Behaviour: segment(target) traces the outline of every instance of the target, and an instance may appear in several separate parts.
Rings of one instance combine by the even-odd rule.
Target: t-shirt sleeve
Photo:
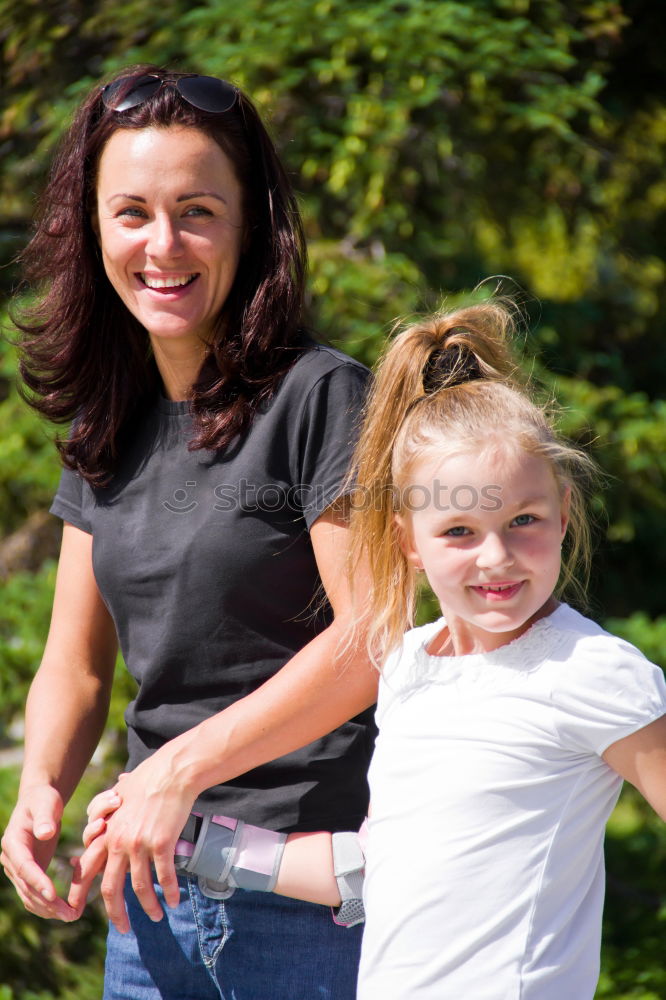
[[[79,475],[68,469],[63,469],[57,491],[49,512],[89,534],[92,530],[90,522],[84,511],[84,493],[85,483]]]
[[[662,669],[649,661],[633,646],[614,636],[607,635],[591,642],[588,649],[583,642],[580,658],[576,657],[562,672],[553,692],[557,726],[563,744],[573,749],[600,755],[613,743],[633,733],[666,714],[666,686]]]
[[[320,377],[308,393],[301,409],[298,430],[299,437],[292,474],[301,498],[301,505],[308,530],[325,509],[341,494],[348,472],[360,423],[361,413],[370,375],[366,368],[352,363],[343,363]]]

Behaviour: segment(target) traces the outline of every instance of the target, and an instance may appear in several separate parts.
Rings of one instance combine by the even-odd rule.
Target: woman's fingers
[[[155,922],[160,921],[164,915],[162,905],[158,899],[154,888],[153,873],[149,856],[137,853],[130,858],[130,871],[132,886],[136,896],[147,915]]]
[[[85,848],[88,848],[94,840],[104,833],[107,824],[105,818],[101,817],[89,822],[84,829],[82,835],[82,841]]]
[[[67,902],[73,910],[80,916],[83,911],[93,880],[103,870],[107,852],[104,838],[98,837],[91,842],[80,858],[73,859],[73,875]]]
[[[154,855],[154,861],[156,877],[162,889],[165,903],[172,908],[178,907],[180,900],[180,889],[174,863],[174,849],[168,845],[163,845]]]
[[[123,895],[128,871],[138,901],[148,916],[156,922],[164,916],[163,903],[155,892],[155,875],[162,889],[166,906],[175,907],[180,903],[180,890],[174,864],[175,845],[189,814],[194,799],[177,783],[173,761],[174,747],[168,743],[144,761],[132,773],[121,775],[115,788],[94,798],[89,807],[89,823],[84,832],[85,843],[91,845],[103,831],[99,821],[105,819],[104,839],[107,853],[101,891],[109,918],[121,933],[130,929]]]
[[[99,793],[92,799],[87,808],[87,816],[90,823],[101,818],[105,818],[115,811],[121,804],[122,800],[116,788],[112,788]]]
[[[120,933],[124,934],[128,932],[130,928],[124,897],[124,888],[127,869],[127,858],[124,852],[117,849],[112,851],[111,846],[107,845],[108,852],[106,865],[101,885],[101,892],[108,918]]]
[[[11,816],[3,837],[0,861],[26,909],[39,916],[70,921],[77,917],[65,901],[58,898],[54,884],[45,871],[53,856],[56,847],[63,807],[62,800],[58,793],[48,785],[26,790]]]
[[[139,822],[137,831],[132,833],[129,823],[118,813],[110,817],[105,838],[107,850],[107,859],[101,887],[101,891],[109,919],[122,934],[129,930],[129,926],[124,897],[126,875],[129,868],[132,886],[140,904],[148,916],[156,922],[163,918],[162,906],[155,893],[152,863],[155,851],[151,838]]]
[[[58,897],[52,882],[33,858],[29,849],[21,850],[17,848],[11,859],[3,853],[2,862],[8,877],[14,886],[25,908],[31,913],[44,918],[58,919],[69,922],[76,919],[78,915],[66,902]]]

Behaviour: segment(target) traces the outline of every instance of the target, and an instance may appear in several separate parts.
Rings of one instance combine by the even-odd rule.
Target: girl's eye
[[[470,533],[468,528],[461,525],[455,526],[447,530],[445,533],[446,536],[458,538],[459,537],[463,537]]]
[[[519,526],[525,526],[533,523],[536,519],[533,515],[529,514],[521,514],[515,517],[513,523]]]

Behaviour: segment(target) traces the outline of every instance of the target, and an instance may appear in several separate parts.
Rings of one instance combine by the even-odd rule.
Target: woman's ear
[[[404,516],[399,514],[395,514],[394,519],[398,540],[402,553],[411,564],[418,570],[423,570],[423,565],[419,555],[415,547],[408,519]]]

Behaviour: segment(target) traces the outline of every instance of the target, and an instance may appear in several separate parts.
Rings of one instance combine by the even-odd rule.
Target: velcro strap
[[[353,926],[365,920],[362,899],[362,893],[364,877],[365,858],[359,842],[358,834],[349,832],[332,833],[333,868],[342,904],[332,912],[335,923],[347,926]]]
[[[217,883],[225,883],[236,854],[236,842],[239,835],[239,822],[225,817],[204,816],[192,856],[187,866],[188,871]]]
[[[238,888],[261,891],[272,891],[276,883],[287,836],[224,816],[198,816],[192,813],[175,848],[177,868],[199,876],[199,884],[203,894],[220,899],[228,898]]]

